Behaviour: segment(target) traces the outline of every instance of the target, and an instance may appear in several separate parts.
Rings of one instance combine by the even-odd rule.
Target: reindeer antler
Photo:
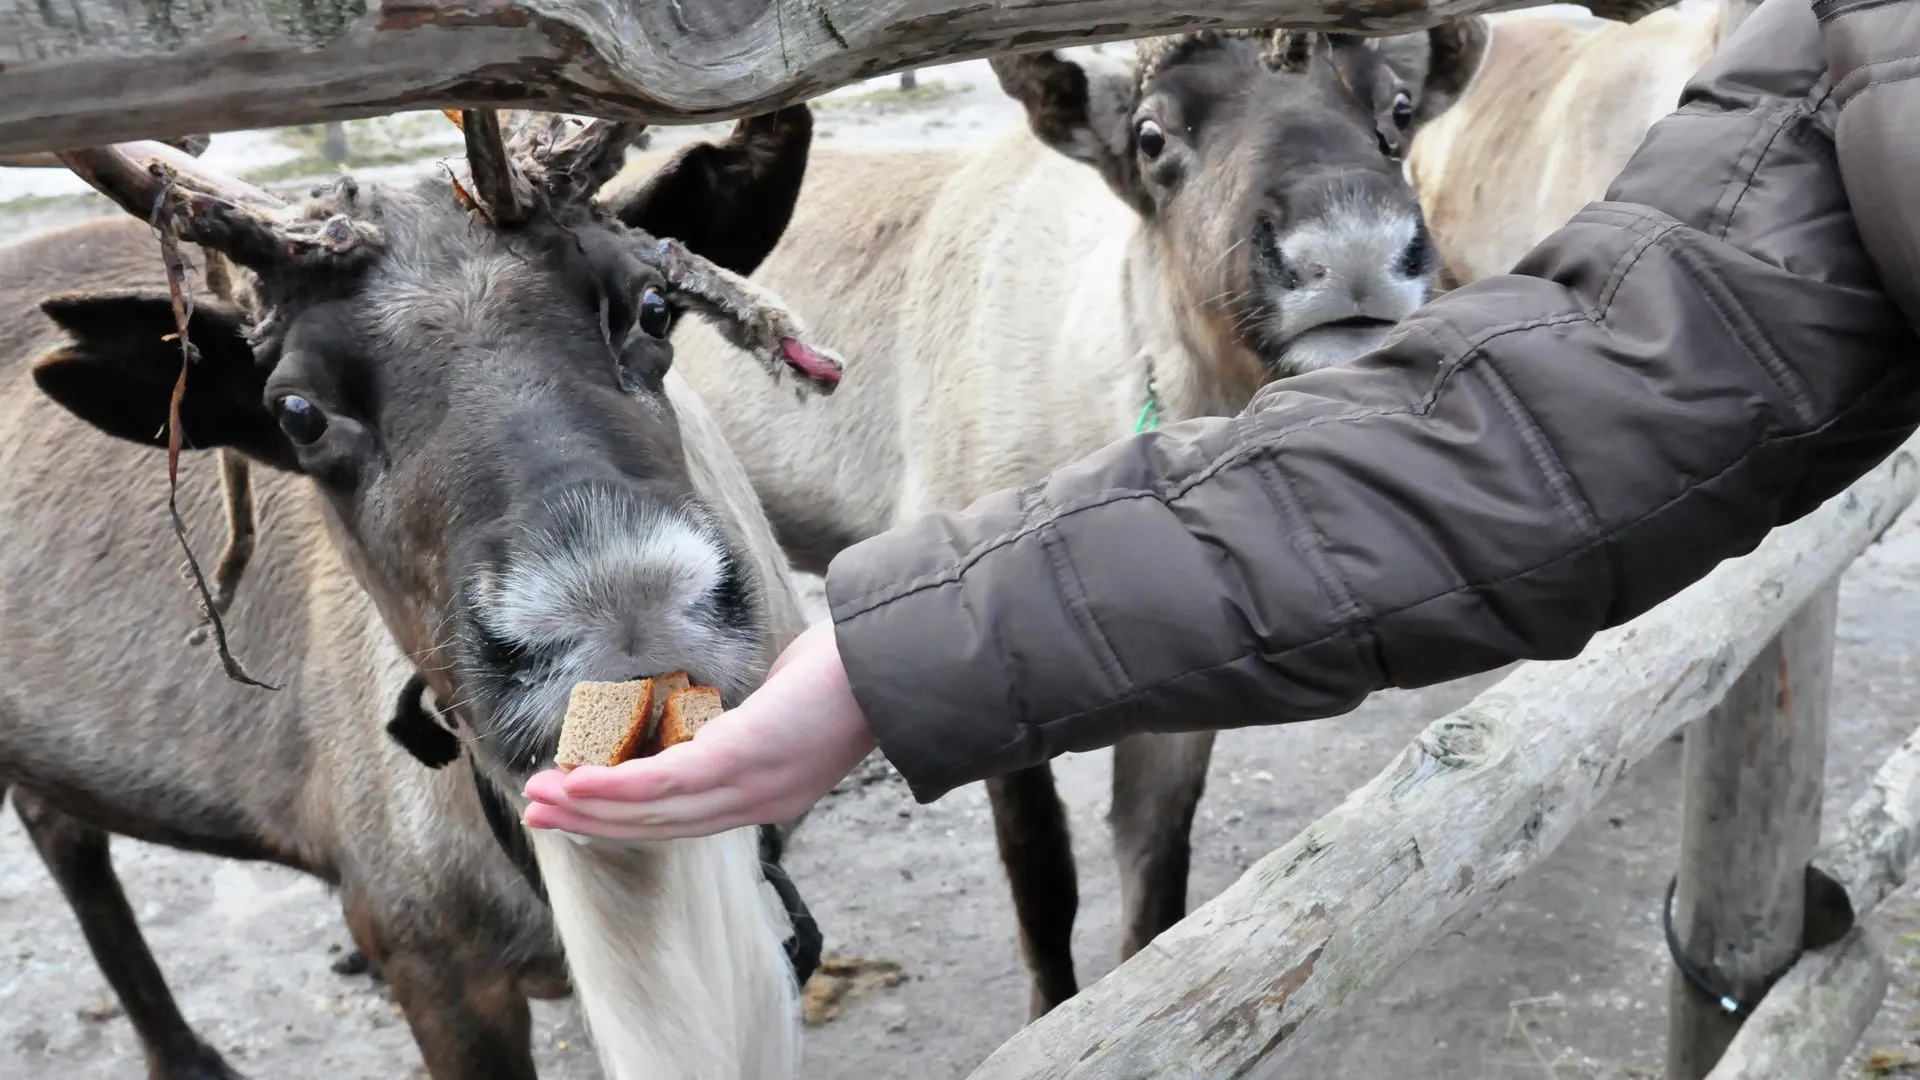
[[[1144,86],[1158,71],[1175,62],[1189,50],[1214,42],[1238,39],[1252,42],[1262,47],[1262,59],[1268,68],[1277,72],[1298,73],[1307,69],[1323,35],[1315,31],[1278,29],[1252,29],[1204,30],[1145,39],[1136,45],[1136,78],[1138,86]]]
[[[551,206],[584,203],[621,169],[627,148],[644,137],[645,124],[599,120],[583,124],[555,114],[509,114],[514,128],[509,135],[503,127],[502,114],[493,110],[471,109],[460,112],[457,122],[463,131],[475,192],[497,225],[507,228],[527,220],[545,204]]]
[[[378,227],[338,213],[324,219],[292,217],[285,201],[244,181],[212,172],[196,159],[159,142],[143,142],[58,152],[63,163],[92,186],[141,219],[172,224],[180,238],[221,252],[248,269],[267,271],[305,263],[335,264],[344,257],[358,257],[379,248],[383,238]]]
[[[1269,68],[1275,71],[1297,73],[1306,71],[1310,65],[1314,53],[1324,36],[1316,32],[1276,29],[1271,32],[1270,44],[1264,58]]]
[[[461,126],[476,196],[484,203],[493,221],[502,228],[526,221],[537,208],[533,188],[507,151],[499,116],[494,110],[463,110]]]
[[[802,324],[777,298],[746,280],[688,250],[675,239],[662,239],[652,252],[670,290],[691,308],[709,316],[714,327],[735,346],[755,356],[772,374],[788,367],[803,377],[808,385],[822,393],[831,393],[838,384],[844,364],[834,351],[809,343]]]

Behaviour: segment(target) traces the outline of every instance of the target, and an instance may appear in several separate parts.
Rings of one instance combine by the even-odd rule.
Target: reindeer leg
[[[151,1080],[243,1080],[242,1075],[228,1067],[219,1054],[196,1036],[180,1012],[143,937],[110,862],[108,834],[54,808],[25,790],[12,792],[14,806],[31,839],[75,913],[97,964],[113,989],[142,1042]]]
[[[473,948],[472,942],[447,942],[437,948],[369,954],[378,958],[394,999],[405,1015],[432,1080],[538,1080],[531,1050],[531,1010],[513,975],[499,971],[480,972],[478,964],[462,964],[462,955]]]
[[[1043,765],[986,780],[1000,855],[1008,876],[1023,949],[1032,978],[1028,1020],[1035,1020],[1077,992],[1071,945],[1072,929],[1077,910],[1077,879],[1066,812],[1058,796],[1049,765]]]
[[[1112,803],[1109,816],[1121,886],[1123,939],[1119,959],[1126,960],[1185,914],[1191,848],[1189,831],[1203,791],[1215,732],[1139,735],[1115,744]]]

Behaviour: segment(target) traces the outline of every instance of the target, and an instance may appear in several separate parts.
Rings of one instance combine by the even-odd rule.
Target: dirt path
[[[1284,1076],[1318,1080],[1618,1080],[1656,1075],[1663,1043],[1666,965],[1656,907],[1677,851],[1678,745],[1659,751],[1534,875],[1515,886],[1488,916],[1423,954],[1366,1005],[1303,1038]],[[898,963],[905,980],[843,1003],[841,1015],[809,1035],[808,1080],[958,1079],[1022,1023],[1026,987],[984,798],[977,786],[920,807],[888,771],[877,767],[826,800],[794,841],[788,862],[836,952]],[[128,894],[189,1018],[239,1068],[257,1078],[383,1080],[420,1074],[405,1023],[375,984],[330,973],[328,963],[347,940],[335,904],[319,884],[289,872],[186,855],[122,840],[114,848]],[[1348,718],[1222,735],[1195,835],[1194,900],[1207,898],[1374,774],[1423,724],[1495,681],[1491,675],[1416,693],[1382,694]],[[0,815],[0,1079],[124,1080],[144,1074],[138,1051],[66,909],[11,814]],[[1920,718],[1920,519],[1910,515],[1852,569],[1843,588],[1827,815],[1834,822],[1882,758]],[[1019,119],[976,64],[924,73],[918,94],[843,92],[821,114],[821,138],[852,143],[954,144]],[[1082,899],[1077,945],[1083,983],[1108,970],[1116,940],[1117,891],[1104,828],[1107,753],[1061,758],[1055,769],[1074,818]],[[1915,1037],[1920,904],[1902,895],[1893,905],[1886,938],[1902,974],[1852,1076],[1920,1076],[1899,1063],[1920,1056]],[[0,236],[104,211],[101,200],[72,196],[69,177],[0,170]],[[429,115],[355,130],[360,173],[426,171],[453,142]],[[597,1077],[571,1005],[537,1006],[541,1075],[555,1080]],[[220,137],[208,157],[226,167],[244,161],[297,187],[302,150],[260,132]],[[698,135],[699,128],[661,132],[661,147]]]

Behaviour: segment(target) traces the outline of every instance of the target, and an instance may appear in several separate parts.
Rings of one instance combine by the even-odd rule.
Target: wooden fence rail
[[[1380,32],[1419,29],[1458,15],[1537,6],[1550,0],[1038,0],[705,0],[377,0],[314,0],[296,5],[240,0],[72,0],[56,4],[10,0],[0,4],[0,154],[63,149],[118,141],[350,119],[409,109],[507,104],[661,123],[723,120],[809,99],[841,86],[908,69],[1051,45],[1089,44],[1180,30],[1264,25]],[[1672,0],[1585,0],[1594,14],[1631,20]]]
[[[1825,505],[1630,624],[1599,635],[1574,660],[1526,663],[1468,705],[1431,725],[1376,778],[1113,972],[1016,1035],[971,1073],[971,1080],[1219,1078],[1280,1075],[1292,1039],[1308,1025],[1369,991],[1424,947],[1487,910],[1503,887],[1543,860],[1630,769],[1674,733],[1714,712],[1799,613],[1809,612],[1818,649],[1823,597],[1843,571],[1914,499],[1920,476],[1912,451],[1917,439]],[[1902,880],[1915,809],[1910,783],[1856,814],[1874,838],[1832,849],[1833,860],[1865,868],[1835,873],[1846,884]],[[1872,985],[1853,965],[1860,946],[1842,941],[1828,967],[1799,974],[1810,996],[1824,995],[1836,978]]]

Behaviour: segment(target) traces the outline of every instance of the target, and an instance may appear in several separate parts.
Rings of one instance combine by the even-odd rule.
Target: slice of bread
[[[641,745],[649,747],[654,745],[662,716],[667,704],[673,695],[687,689],[691,685],[689,676],[682,671],[653,678],[654,687],[646,739]]]
[[[683,671],[655,678],[618,682],[580,682],[573,687],[556,752],[556,764],[561,767],[584,765],[613,766],[638,755],[653,742],[648,736],[657,729],[671,696],[689,688],[690,679]]]
[[[658,737],[651,742],[661,750],[691,739],[703,724],[724,711],[719,691],[709,687],[690,687],[673,693],[667,700],[661,716]]]
[[[562,767],[585,765],[611,766],[625,760],[643,743],[653,710],[654,680],[643,679],[625,682],[580,682],[572,688],[556,752],[556,764]]]

